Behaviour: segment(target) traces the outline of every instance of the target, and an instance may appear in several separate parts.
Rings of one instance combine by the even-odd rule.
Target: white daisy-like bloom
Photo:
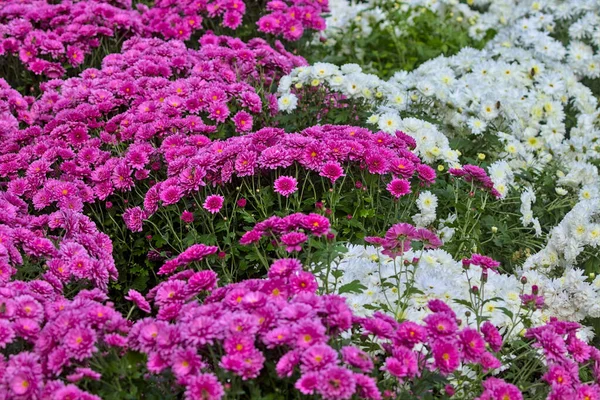
[[[278,105],[279,111],[286,112],[290,112],[296,109],[298,100],[296,96],[292,93],[289,93],[280,97],[278,100]]]

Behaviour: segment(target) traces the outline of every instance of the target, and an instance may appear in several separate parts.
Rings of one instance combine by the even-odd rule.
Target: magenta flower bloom
[[[303,220],[302,220],[301,224],[304,229],[308,229],[313,235],[318,236],[325,234],[329,231],[330,225],[329,220],[325,217],[315,213],[311,213],[311,214],[304,216]]]
[[[206,257],[206,256],[214,254],[218,251],[218,247],[214,246],[207,246],[203,244],[194,244],[188,248],[177,257],[178,260],[181,265],[190,264],[188,263],[200,261]]]
[[[351,366],[359,369],[364,372],[371,372],[373,369],[373,363],[369,355],[360,349],[354,346],[344,346],[341,350],[342,358],[345,363]]]
[[[304,293],[302,292],[311,293],[315,293],[318,288],[318,285],[314,276],[311,272],[301,271],[293,275],[290,279],[290,285],[294,293]]]
[[[472,254],[471,258],[462,260],[463,265],[474,265],[479,266],[486,271],[487,269],[496,270],[499,265],[500,267],[500,262],[496,261],[489,257],[478,254]]]
[[[191,377],[187,382],[185,397],[186,400],[194,400],[198,399],[209,400],[218,400],[222,399],[225,393],[222,385],[218,380],[216,376],[210,373],[203,373]]]
[[[473,362],[477,362],[481,356],[485,351],[485,342],[477,330],[466,328],[460,332],[459,335],[463,358],[468,361]]]
[[[412,348],[415,344],[425,342],[427,335],[425,328],[418,324],[410,321],[405,321],[401,323],[396,332],[395,342],[405,347]]]
[[[302,265],[300,261],[296,259],[292,258],[283,258],[275,261],[271,266],[268,272],[268,277],[272,279],[281,278],[288,278],[293,274],[302,270]]]
[[[180,217],[182,221],[188,224],[191,224],[194,220],[194,214],[191,212],[186,210],[182,212],[181,217]]]
[[[411,240],[416,238],[417,231],[415,227],[406,223],[400,223],[392,226],[386,233],[384,240],[382,241],[384,249],[383,253],[392,257],[398,256],[411,249]]]
[[[424,164],[419,164],[416,168],[417,173],[423,184],[427,185],[430,184],[434,182],[436,178],[436,174],[434,169]]]
[[[405,179],[401,179],[395,178],[385,187],[395,198],[399,198],[411,192],[410,183]]]
[[[338,363],[338,356],[335,350],[326,344],[316,344],[309,348],[302,354],[301,361],[301,371],[304,373],[311,371],[318,371],[323,370]]]
[[[488,343],[490,347],[494,352],[498,352],[501,348],[503,343],[503,339],[498,330],[491,322],[487,321],[481,326],[481,331],[484,336],[484,340]]]
[[[394,357],[389,357],[386,359],[385,366],[381,367],[392,375],[400,379],[413,377],[418,374],[418,365],[416,356],[414,352],[404,347],[398,347],[394,349]]]
[[[245,111],[241,111],[236,114],[233,118],[236,128],[237,132],[244,132],[242,133],[248,132],[252,130],[253,119],[251,115]]]
[[[445,375],[450,374],[458,368],[460,364],[460,354],[456,343],[448,342],[443,340],[439,340],[433,343],[432,350],[435,368],[438,368],[441,373]]]
[[[289,176],[281,176],[275,180],[274,185],[274,191],[279,194],[285,197],[289,197],[292,194],[298,190],[296,178]]]
[[[430,314],[424,318],[424,322],[426,323],[428,332],[430,336],[436,339],[443,337],[447,337],[454,334],[457,330],[457,325],[455,320],[453,317],[446,313],[439,312],[439,313]]]
[[[319,383],[320,378],[320,374],[315,372],[309,372],[302,375],[294,385],[296,389],[305,395],[313,395]]]
[[[68,349],[70,356],[78,360],[82,360],[90,357],[96,349],[95,347],[96,337],[95,331],[86,327],[82,327],[80,328],[73,328],[69,330],[65,336],[64,341]]]
[[[286,247],[286,252],[301,251],[302,249],[302,244],[306,242],[308,238],[305,233],[297,232],[290,232],[281,236],[281,241]]]
[[[391,168],[394,173],[406,179],[411,178],[414,173],[416,168],[414,163],[410,160],[406,158],[400,158],[391,163]]]
[[[126,210],[123,215],[123,218],[128,229],[134,232],[141,232],[143,229],[143,221],[146,217],[144,211],[139,207],[135,207]]]
[[[336,180],[343,176],[344,176],[344,172],[341,166],[336,162],[327,162],[321,167],[320,176],[322,176],[330,179],[333,184]]]
[[[495,400],[499,399],[506,400],[523,400],[523,396],[517,387],[513,385],[507,383],[501,379],[491,377],[486,379],[483,383],[484,391],[480,397],[476,400]]]
[[[354,374],[346,368],[338,367],[330,367],[330,368],[322,372],[319,377],[319,382],[317,388],[317,392],[322,395],[324,399],[350,399],[356,390],[356,382],[354,378]]]
[[[15,336],[15,332],[11,326],[10,322],[4,319],[0,319],[0,348],[5,348],[8,344],[12,342]]]
[[[133,289],[130,289],[127,296],[124,298],[127,300],[132,301],[143,311],[147,313],[150,313],[151,309],[149,304],[143,296],[137,291]]]
[[[484,352],[486,353],[482,354],[478,361],[481,365],[484,371],[485,372],[489,372],[488,371],[500,368],[502,364],[494,355],[488,352]]]
[[[355,373],[354,376],[356,383],[356,393],[360,399],[373,400],[381,400],[382,398],[381,392],[379,390],[375,379],[369,376],[361,374]]]
[[[171,363],[173,372],[176,377],[181,378],[190,375],[194,375],[204,366],[205,366],[200,357],[195,350],[191,348],[183,349],[176,349],[171,358]]]
[[[212,195],[208,196],[203,204],[203,208],[209,212],[213,214],[215,214],[219,212],[223,205],[224,201],[224,197],[220,195]]]

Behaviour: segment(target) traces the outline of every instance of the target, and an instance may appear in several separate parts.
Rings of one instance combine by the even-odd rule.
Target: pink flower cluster
[[[100,379],[101,374],[89,368],[87,362],[96,353],[110,348],[125,349],[127,342],[128,324],[121,314],[115,311],[110,303],[104,304],[107,299],[106,295],[98,289],[81,291],[71,300],[66,299],[45,281],[34,280],[29,282],[16,281],[0,286],[0,349],[21,348],[26,343],[33,346],[31,351],[22,351],[7,358],[0,356],[0,399],[34,399],[59,398],[98,399],[98,397],[82,391],[72,384],[65,384],[64,381],[75,383],[83,378]]]
[[[501,367],[500,361],[486,348],[486,344],[493,349],[498,349],[502,345],[498,341],[499,334],[496,328],[489,322],[484,323],[482,330],[488,333],[483,335],[476,330],[468,327],[459,330],[460,322],[449,306],[439,300],[432,300],[427,305],[433,313],[424,318],[425,327],[409,321],[399,323],[389,317],[378,314],[373,320],[362,323],[365,330],[379,339],[388,340],[389,344],[383,344],[388,353],[384,369],[402,381],[417,377],[424,368],[438,372],[444,376],[452,373],[460,367],[461,363],[470,364],[479,364],[485,372]]]
[[[499,266],[500,266],[500,262],[495,260],[490,257],[478,254],[472,254],[469,259],[462,259],[462,263],[465,268],[471,265],[479,266],[483,270],[491,270],[496,271]]]
[[[24,97],[17,91],[11,88],[9,84],[5,80],[0,78],[0,133],[0,137],[13,135],[19,128],[19,122],[32,123],[31,116],[29,112],[29,107],[35,100],[32,96]]]
[[[178,383],[186,387],[186,398],[191,399],[203,390],[213,399],[221,399],[225,390],[218,377],[220,368],[246,380],[257,378],[267,362],[275,362],[277,375],[285,380],[300,372],[300,378],[294,383],[297,390],[306,395],[317,394],[326,399],[349,399],[354,395],[367,399],[381,399],[382,395],[374,374],[378,365],[397,380],[394,390],[400,390],[401,384],[416,379],[425,368],[445,376],[457,370],[461,364],[478,364],[486,372],[500,367],[501,363],[487,348],[498,352],[502,346],[502,339],[497,329],[489,322],[484,323],[480,332],[470,328],[459,329],[461,322],[445,303],[436,299],[428,304],[432,313],[425,318],[425,326],[408,321],[400,322],[379,312],[368,318],[355,318],[343,298],[336,295],[316,295],[317,281],[311,273],[303,271],[301,263],[295,259],[279,259],[272,264],[267,279],[243,281],[215,289],[216,275],[210,271],[197,272],[185,270],[173,276],[153,289],[146,297],[153,302],[158,311],[157,317],[142,319],[130,330],[129,341],[132,348],[148,355],[148,369],[155,374],[171,369]],[[332,341],[353,327],[359,330],[366,340],[374,339],[383,353],[377,360],[355,345],[333,347]],[[191,300],[207,290],[211,292],[202,304]],[[496,390],[491,380],[485,390]],[[138,298],[144,308],[146,299]]]
[[[263,77],[268,81],[289,70],[305,60],[276,51],[257,38],[247,45],[237,39],[205,35],[202,39],[203,46],[198,51],[186,49],[182,42],[166,42],[156,39],[133,39],[125,43],[123,53],[106,56],[102,70],[88,69],[77,78],[51,81],[43,85],[44,95],[30,107],[28,120],[36,124],[22,130],[15,129],[14,120],[10,129],[0,132],[3,145],[0,151],[0,177],[11,179],[10,191],[20,197],[31,200],[38,211],[56,204],[61,209],[81,211],[84,203],[105,199],[116,191],[125,192],[162,166],[161,156],[169,162],[180,162],[211,142],[204,134],[213,133],[223,123],[222,133],[247,132],[252,126],[252,114],[261,115],[263,102],[249,81],[257,82]],[[8,110],[25,109],[24,100],[8,92]],[[186,188],[198,187],[193,177],[187,180]],[[174,194],[171,190],[163,195],[167,204]],[[239,110],[231,117],[231,109]]]
[[[165,262],[158,272],[159,275],[167,275],[173,273],[178,268],[187,266],[194,262],[198,262],[210,255],[214,254],[218,251],[218,247],[214,246],[207,246],[203,244],[194,244],[188,248],[176,257]]]
[[[436,234],[425,228],[417,228],[410,224],[406,223],[399,223],[392,226],[386,233],[384,237],[366,237],[365,241],[372,244],[383,247],[382,253],[391,257],[397,257],[412,249],[412,241],[421,242],[425,248],[435,249],[439,247],[443,244]]]
[[[131,9],[131,1],[121,3],[96,0],[56,2],[45,0],[4,0],[0,9],[0,56],[9,54],[17,56],[27,69],[38,75],[42,74],[52,78],[59,78],[66,72],[62,64],[66,63],[76,67],[83,63],[85,56],[101,44],[100,40],[105,37],[111,37],[117,35],[135,35],[144,34],[145,30],[138,12]]]
[[[144,200],[144,211],[140,210],[138,222],[156,212],[159,207],[177,203],[183,197],[210,183],[220,185],[231,182],[236,176],[241,178],[267,173],[272,170],[287,168],[297,163],[304,169],[322,174],[324,169],[333,164],[355,166],[377,175],[397,174],[397,166],[408,164],[409,159],[413,167],[412,172],[403,171],[405,179],[414,179],[422,184],[429,184],[436,176],[431,168],[421,163],[419,159],[410,149],[414,141],[410,137],[399,132],[394,136],[379,132],[374,134],[367,129],[349,126],[327,125],[311,127],[299,133],[286,134],[283,129],[265,128],[248,135],[231,137],[222,141],[212,141],[200,136],[173,135],[164,140],[162,151],[170,151],[165,156],[168,176],[166,180],[157,183],[149,189]],[[293,189],[279,181],[274,190],[285,193]],[[294,187],[294,177],[286,177]]]
[[[17,56],[27,69],[39,75],[44,75],[52,79],[65,75],[65,64],[76,67],[82,64],[86,56],[101,45],[101,39],[112,37],[139,38],[158,35],[168,39],[188,40],[195,32],[203,29],[203,20],[220,18],[222,26],[235,30],[241,25],[247,7],[243,0],[212,0],[200,1],[186,0],[182,1],[156,0],[151,8],[139,2],[136,10],[132,9],[130,1],[113,1],[99,0],[71,1],[56,3],[49,0],[5,0],[0,11],[0,56],[9,55]],[[318,31],[325,29],[325,21],[321,15],[328,11],[326,0],[276,1],[267,3],[267,13],[258,23],[260,31],[283,37],[288,40],[298,40],[307,28]]]
[[[543,378],[551,388],[548,400],[571,399],[585,399],[596,400],[600,399],[600,352],[596,347],[589,345],[577,338],[576,333],[580,327],[578,323],[558,321],[552,317],[550,322],[543,326],[529,329],[524,336],[533,340],[533,346],[538,348],[542,351],[547,363],[547,371]],[[590,383],[583,383],[580,378],[580,369],[587,367],[591,366],[591,376],[595,380]]]
[[[246,4],[241,0],[207,0],[203,1],[191,0],[156,0],[152,7],[141,6],[142,15],[141,17],[144,24],[151,33],[158,34],[168,39],[189,40],[193,33],[203,28],[202,24],[205,17],[212,19],[220,18],[223,26],[235,30],[241,25],[243,17],[246,11]]]
[[[474,165],[465,165],[460,168],[453,168],[448,171],[453,176],[457,177],[462,178],[467,182],[472,183],[477,187],[483,190],[488,191],[496,198],[500,198],[501,194],[495,189],[492,181],[485,170],[482,168]]]
[[[107,290],[109,280],[118,278],[112,254],[112,242],[107,235],[99,231],[90,218],[80,213],[69,211],[57,211],[47,215],[35,216],[28,214],[28,205],[14,194],[0,191],[0,253],[0,283],[7,283],[16,272],[15,267],[24,263],[24,255],[29,265],[45,262],[44,278],[54,286],[56,290],[62,290],[64,284],[74,281],[87,281],[97,288]]]
[[[306,29],[320,31],[325,29],[326,25],[325,21],[321,14],[328,13],[328,0],[270,0],[267,4],[267,9],[270,13],[261,17],[258,22],[259,31],[275,35],[281,35],[286,39],[290,41],[296,41],[301,37]]]
[[[267,237],[273,240],[275,244],[285,247],[287,252],[302,251],[302,244],[308,240],[307,232],[317,237],[327,234],[330,229],[330,221],[325,217],[315,213],[308,214],[296,213],[282,218],[274,216],[255,225],[253,229],[245,233],[240,240],[240,244],[247,245],[257,243],[263,238]]]

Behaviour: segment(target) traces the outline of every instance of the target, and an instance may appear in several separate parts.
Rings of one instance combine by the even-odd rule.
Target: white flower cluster
[[[418,208],[420,212],[412,216],[413,220],[418,227],[427,227],[435,221],[436,217],[436,211],[438,203],[437,197],[429,191],[424,191],[419,194],[416,203]]]
[[[557,226],[550,232],[549,239],[545,247],[537,253],[530,256],[523,265],[523,269],[526,273],[531,270],[541,270],[549,273],[556,268],[565,268],[568,273],[577,262],[577,258],[584,250],[587,245],[597,249],[600,244],[600,197],[595,197],[588,200],[579,201]]]
[[[528,187],[522,192],[520,197],[521,203],[520,211],[522,216],[521,219],[524,227],[529,227],[527,226],[533,225],[537,236],[541,236],[542,232],[541,225],[540,227],[539,219],[533,216],[532,205],[536,202],[536,197],[534,192],[532,188]]]
[[[493,183],[495,188],[500,194],[502,199],[506,196],[512,186],[513,187],[515,184],[515,180],[514,173],[508,162],[504,160],[498,160],[493,162],[488,169],[489,176]]]
[[[399,111],[405,109],[409,101],[405,91],[397,85],[390,84],[371,74],[365,74],[357,64],[347,64],[340,67],[327,63],[317,63],[308,67],[300,67],[293,70],[291,74],[281,79],[278,89],[280,111],[293,111],[297,105],[297,97],[292,92],[292,88],[298,89],[305,85],[315,86],[326,85],[328,89],[335,93],[339,93],[346,97],[361,101],[376,112],[369,121],[383,131],[392,134],[397,131],[401,131],[413,137],[417,143],[416,152],[424,161],[432,163],[436,160],[441,160],[454,167],[459,165],[458,160],[459,153],[450,148],[448,138],[432,124],[415,118],[401,118]]]
[[[417,105],[422,109],[425,103],[428,115],[437,118],[459,134],[465,133],[480,134],[487,132],[498,136],[505,144],[503,158],[507,160],[513,169],[529,169],[542,170],[553,158],[553,153],[570,158],[581,158],[574,150],[573,142],[581,143],[578,147],[588,147],[586,158],[600,155],[598,146],[592,145],[600,133],[593,123],[598,114],[597,101],[590,89],[578,82],[576,76],[568,69],[550,66],[538,61],[524,50],[508,49],[501,56],[494,59],[489,51],[466,48],[453,57],[439,57],[425,63],[411,73],[399,73],[394,76],[392,84],[405,90],[411,99],[410,106]],[[566,118],[567,106],[571,107],[568,114],[578,120],[574,128],[576,139],[565,139],[568,132]]]
[[[428,314],[426,305],[429,300],[440,299],[451,305],[459,317],[468,324],[475,324],[473,317],[467,317],[467,307],[460,303],[464,301],[472,302],[471,288],[475,286],[482,287],[480,267],[472,266],[466,270],[444,250],[411,251],[404,254],[403,260],[419,259],[416,263],[405,266],[401,260],[388,257],[379,253],[376,247],[349,245],[348,252],[333,263],[332,267],[337,273],[329,277],[329,289],[335,286],[336,290],[358,283],[363,284],[364,290],[343,293],[350,305],[358,315],[369,315],[378,310],[396,314],[396,318],[420,321]],[[526,273],[527,283],[523,284],[516,276],[490,272],[482,294],[485,298],[494,300],[485,304],[481,312],[506,333],[517,336],[524,327],[515,316],[526,312],[521,306],[520,293],[530,294],[533,285],[537,285],[547,304],[544,309],[533,312],[531,319],[532,325],[541,325],[552,316],[574,321],[579,321],[589,316],[600,316],[600,278],[590,285],[580,271],[574,270],[561,279],[549,279],[543,274],[533,271]],[[590,329],[585,329],[584,335],[588,338],[593,335]],[[412,287],[412,293],[403,298],[403,293]],[[411,287],[407,282],[413,282]]]

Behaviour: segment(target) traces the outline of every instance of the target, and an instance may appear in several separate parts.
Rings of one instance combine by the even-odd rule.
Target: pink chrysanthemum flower
[[[292,194],[298,190],[296,178],[289,176],[282,176],[275,180],[274,185],[274,191],[279,194],[285,197],[289,197]]]
[[[182,221],[188,224],[191,224],[194,220],[194,214],[191,212],[186,210],[182,212],[181,217],[180,217]]]
[[[401,179],[395,178],[387,185],[386,189],[396,198],[399,198],[411,192],[410,183],[405,179]]]
[[[286,252],[301,251],[302,249],[302,244],[306,242],[308,238],[305,233],[297,232],[290,232],[281,236],[281,241],[286,247]]]
[[[335,181],[344,175],[344,171],[340,165],[336,162],[327,162],[321,167],[320,176],[322,176],[330,179],[333,184]]]
[[[124,298],[127,300],[132,301],[143,311],[147,313],[150,313],[151,309],[149,304],[142,294],[137,291],[133,289],[130,289],[127,296]]]
[[[220,195],[211,195],[209,196],[208,196],[203,204],[203,208],[209,212],[213,214],[214,214],[218,213],[221,209],[223,205],[224,201],[224,197]]]
[[[248,113],[243,111],[239,111],[233,118],[233,119],[237,132],[249,132],[252,130],[253,120],[252,116]]]
[[[186,400],[194,400],[198,399],[209,400],[218,400],[222,399],[225,393],[223,387],[215,375],[208,373],[204,373],[192,377],[188,380],[185,395]]]
[[[460,355],[457,344],[440,340],[435,342],[432,348],[432,352],[433,354],[435,367],[438,368],[441,373],[446,375],[451,373],[459,367],[460,363]]]

